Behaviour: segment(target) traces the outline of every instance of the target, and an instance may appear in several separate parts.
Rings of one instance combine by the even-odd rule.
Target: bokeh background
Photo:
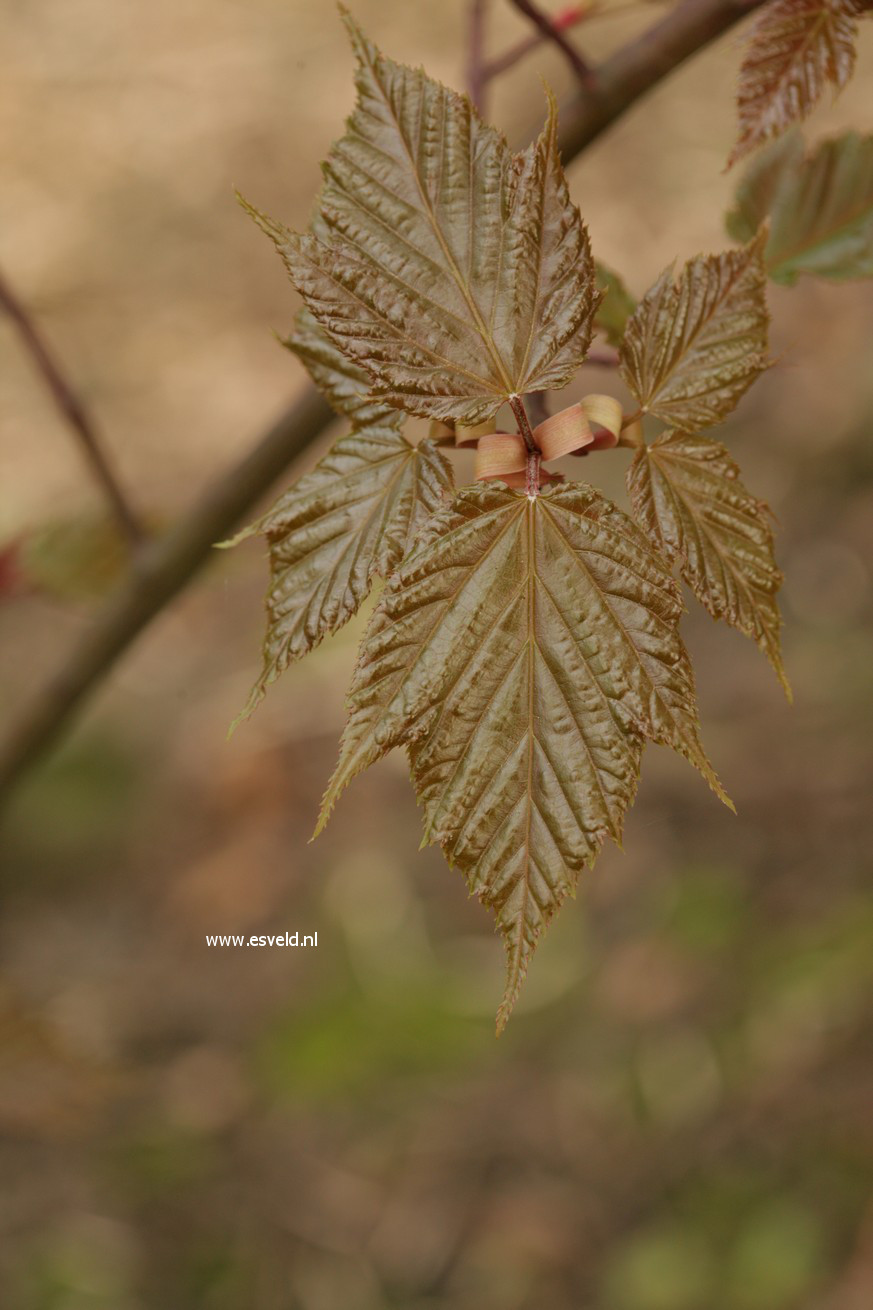
[[[873,1303],[873,888],[870,881],[873,493],[873,305],[869,286],[806,282],[772,294],[774,366],[721,434],[778,518],[792,710],[752,644],[692,609],[683,627],[697,664],[706,745],[740,812],[733,818],[682,761],[650,748],[623,853],[608,849],[544,941],[508,1031],[493,1038],[504,965],[489,919],[433,850],[418,853],[418,814],[397,755],[355,783],[317,845],[306,843],[335,752],[360,621],[285,676],[253,719],[225,741],[258,666],[266,565],[257,541],[221,555],[124,658],[64,745],[21,789],[5,820],[0,891],[0,1304],[13,1310],[778,1310],[868,1310]],[[233,185],[294,227],[307,222],[321,158],[351,105],[351,59],[333,6],[317,0],[0,0],[0,264],[43,327],[93,410],[133,500],[157,526],[171,521],[255,439],[303,381],[300,367],[269,335],[289,326],[297,304],[274,255],[234,202]],[[59,666],[98,608],[116,565],[100,533],[102,504],[10,325],[0,321],[0,541],[20,544],[0,600],[0,689],[5,723]],[[640,294],[668,260],[723,247],[738,40],[731,35],[670,78],[570,169],[598,254]],[[388,52],[463,86],[467,4],[355,0],[355,14]],[[570,77],[559,55],[542,48],[491,89],[489,113],[519,143],[543,111],[540,75],[565,93]],[[873,130],[873,31],[864,32],[855,82],[808,125],[813,139],[848,125]],[[207,949],[206,933],[318,932],[314,950]],[[591,52],[605,52],[655,16],[645,3],[579,30]],[[492,0],[487,40],[496,52],[526,31],[508,4]],[[588,460],[584,472],[620,498],[626,454]],[[585,390],[619,387],[613,375],[586,369]]]

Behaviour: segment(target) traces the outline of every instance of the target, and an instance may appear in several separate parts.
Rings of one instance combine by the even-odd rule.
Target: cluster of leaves
[[[817,166],[786,145],[777,184],[772,168],[746,178],[731,225],[744,245],[665,271],[636,306],[617,277],[593,262],[586,229],[569,195],[558,153],[554,103],[538,140],[520,155],[477,116],[466,98],[381,55],[346,15],[357,60],[358,105],[324,166],[325,182],[311,230],[300,236],[246,206],[275,243],[306,306],[288,343],[351,429],[251,530],[268,538],[271,568],[264,664],[249,709],[281,671],[354,614],[378,573],[387,582],[362,644],[349,696],[350,717],[316,831],[351,778],[395,746],[406,746],[426,831],[494,915],[507,949],[508,975],[497,1027],[510,1011],[541,933],[608,837],[620,842],[624,816],[634,797],[645,741],[669,745],[695,765],[721,800],[728,800],[701,744],[691,662],[678,632],[682,605],[673,566],[709,612],[756,640],[788,690],[780,656],[777,569],[767,508],[744,488],[728,451],[707,432],[728,415],[767,363],[766,268],[783,281],[832,259],[845,271],[850,248],[869,261],[869,225],[835,241],[824,234],[831,194],[816,198]],[[492,422],[504,402],[567,385],[583,364],[595,329],[619,347],[622,377],[643,414],[659,421],[656,440],[637,438],[628,476],[632,518],[587,483],[558,481],[520,493],[496,480],[454,490],[452,470],[435,437],[411,445],[402,431],[407,413],[438,420],[433,430]],[[805,256],[798,248],[784,205],[803,232]],[[845,190],[861,183],[852,169]],[[790,198],[801,188],[806,209]]]

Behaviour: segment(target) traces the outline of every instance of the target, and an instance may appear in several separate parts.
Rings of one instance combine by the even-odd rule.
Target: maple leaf
[[[746,55],[741,65],[738,90],[740,136],[729,161],[729,165],[770,138],[778,135],[810,113],[829,84],[837,91],[847,83],[854,69],[858,16],[863,6],[856,0],[771,0],[761,11],[753,27]]]
[[[738,186],[735,207],[726,218],[729,233],[739,240],[746,240],[769,218],[769,230],[764,255],[768,274],[774,282],[792,286],[802,272],[836,280],[873,276],[873,137],[850,132],[820,144],[807,155],[800,133],[791,132],[763,152],[750,165]]]
[[[262,671],[242,716],[254,710],[267,688],[291,662],[301,658],[353,616],[369,592],[374,574],[385,575],[405,554],[425,522],[452,493],[450,465],[428,439],[414,447],[393,427],[369,426],[339,439],[314,469],[295,483],[260,521],[245,530],[231,544],[256,533],[265,535],[269,546],[271,578],[266,598],[267,622]]]
[[[636,452],[627,474],[629,492],[637,520],[668,558],[679,563],[681,574],[708,612],[752,638],[769,659],[790,701],[791,695],[780,652],[780,617],[776,597],[783,578],[773,555],[773,536],[767,506],[750,495],[739,479],[739,469],[724,446],[705,436],[669,431]]]
[[[373,378],[373,397],[423,416],[474,424],[492,416],[508,396],[566,385],[586,355],[598,300],[587,233],[569,194],[558,154],[556,110],[551,96],[546,126],[538,140],[519,156],[513,156],[499,131],[481,122],[467,98],[382,55],[345,14],[357,58],[358,101],[345,136],[330,150],[316,231],[300,236],[246,206],[274,242],[307,306],[339,349]]]
[[[760,233],[746,247],[708,256],[697,256],[686,263],[675,281],[672,266],[665,270],[629,318],[621,347],[621,374],[644,410],[685,431],[708,427],[727,417],[756,377],[767,367],[767,337],[769,318],[766,305],[763,249],[766,233]]]
[[[539,936],[607,837],[620,841],[623,816],[635,793],[644,738],[673,747],[697,767],[720,797],[728,802],[700,744],[692,669],[678,630],[682,599],[665,565],[633,521],[584,483],[551,486],[532,498],[493,483],[463,490],[427,524],[417,547],[392,576],[365,635],[349,697],[351,714],[342,741],[339,764],[326,793],[316,833],[322,829],[339,794],[354,776],[394,746],[409,745],[414,782],[425,812],[425,839],[438,841],[480,899],[493,910],[507,949],[508,974],[497,1026],[505,1024]]]
[[[368,425],[402,427],[408,417],[401,411],[371,397],[372,382],[365,370],[342,353],[310,312],[304,307],[298,314],[293,334],[281,342],[303,362],[315,383],[335,410],[351,420],[355,427],[363,427]]]

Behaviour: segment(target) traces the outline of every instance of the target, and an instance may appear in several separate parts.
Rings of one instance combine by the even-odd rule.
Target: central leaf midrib
[[[718,559],[725,579],[725,597],[728,593],[727,580],[728,574],[745,594],[753,616],[761,619],[761,628],[756,627],[756,634],[765,628],[759,603],[755,599],[756,593],[772,601],[773,593],[757,589],[734,562],[733,557],[722,549],[717,534],[718,529],[700,514],[695,513],[693,496],[671,480],[662,462],[655,461],[663,482],[672,498],[678,514],[682,505],[686,515],[691,521],[698,536],[701,552],[701,558],[705,561],[705,552],[701,538],[704,534]],[[690,569],[686,554],[685,565]]]
[[[366,300],[335,272],[326,265],[319,264],[314,257],[306,253],[302,243],[297,247],[302,257],[320,274],[332,282],[388,328],[396,340],[402,341],[414,351],[424,355],[428,355],[451,370],[471,379],[496,395],[501,394],[493,383],[446,357],[432,347],[410,337],[400,329],[373,303]],[[471,398],[479,398],[480,392],[471,393]],[[360,265],[364,262],[356,257],[353,262]]]
[[[803,63],[814,41],[822,30],[828,27],[829,13],[823,5],[819,14],[804,35],[800,43],[790,54],[773,84],[767,97],[773,97],[782,93],[786,82],[790,82],[798,70],[798,64]]]
[[[359,556],[368,532],[378,513],[380,506],[387,507],[410,464],[411,460],[416,457],[414,448],[410,447],[410,455],[398,457],[399,467],[383,487],[373,495],[373,503],[362,522],[351,528],[346,534],[347,540],[339,549],[327,576],[319,578],[309,594],[309,598],[301,605],[296,627],[305,622],[306,612],[320,594],[319,608],[323,607],[325,594],[330,591],[339,569],[351,551],[354,556]],[[368,564],[367,573],[368,584],[372,583],[372,575],[378,568],[374,550],[373,557]],[[282,572],[289,572],[308,558],[305,554]],[[329,542],[321,545],[328,545],[340,540],[343,534],[339,534]],[[357,503],[365,503],[365,497]]]
[[[600,596],[614,623],[620,632],[650,690],[652,695],[676,730],[680,741],[690,753],[691,757],[704,774],[708,776],[705,769],[706,760],[699,745],[692,736],[689,740],[684,727],[677,718],[672,706],[665,702],[658,687],[644,664],[640,653],[625,626],[610,603],[608,594],[603,590],[583,559],[564,532],[550,508],[548,512],[558,538],[580,569],[585,572],[594,591]],[[654,733],[655,725],[650,719],[650,726]],[[652,735],[654,740],[658,740],[657,736]]]
[[[682,494],[702,507],[709,505],[717,509],[726,505],[721,501],[712,486],[717,487],[720,480],[709,472],[710,486],[705,490],[698,490],[695,479],[707,476],[697,465],[686,461],[680,456],[664,452],[655,453],[655,446],[649,448],[650,457],[665,478],[672,482]],[[731,504],[730,506],[744,523],[753,529],[770,533],[762,519],[754,514]],[[739,529],[720,523],[713,525],[726,535],[735,536],[739,541],[760,549],[766,549],[755,538],[745,536]],[[681,477],[672,477],[663,470],[671,468],[686,473],[688,480],[684,482]],[[734,488],[737,486],[738,479],[729,484]]]
[[[699,321],[689,336],[685,339],[681,352],[672,364],[668,365],[655,385],[654,393],[649,395],[644,404],[645,409],[650,409],[658,400],[659,395],[665,391],[668,383],[674,381],[684,364],[688,362],[688,356],[693,352],[700,337],[741,281],[750,266],[749,250],[744,252],[747,257],[740,267],[730,276],[727,283],[708,314]],[[674,283],[671,289],[671,301],[670,312],[672,321],[675,326],[682,293],[682,279],[679,284]]]
[[[535,733],[534,721],[536,624],[536,600],[535,579],[537,498],[529,498],[526,505],[527,527],[527,568],[526,585],[528,592],[528,758],[526,793],[526,819],[524,845],[524,859],[522,876],[523,900],[518,920],[515,948],[507,978],[506,994],[513,999],[520,979],[525,928],[531,894],[530,879],[533,801],[533,776]]]
[[[507,394],[513,393],[513,385],[507,373],[502,358],[496,349],[475,300],[469,290],[440,227],[426,191],[422,184],[417,168],[405,136],[392,104],[378,75],[375,65],[367,52],[367,58],[372,76],[382,95],[383,102],[393,122],[409,163],[410,169],[424,209],[429,218],[435,235],[446,260],[451,274],[472,314],[481,338],[496,367]]]
[[[393,228],[379,213],[366,205],[361,198],[344,187],[340,193],[345,195],[369,217],[390,233],[392,238],[398,241],[418,258],[424,260],[438,273],[444,272],[439,265],[411,242],[397,228]],[[416,297],[440,310],[467,329],[469,325],[453,311],[425,294],[418,288],[413,286],[397,273],[378,264],[383,273],[405,288]],[[372,182],[387,194],[401,203],[407,203],[378,178],[371,174],[360,165],[356,165],[368,180]],[[343,231],[342,241],[358,251],[371,263],[375,263],[370,253]],[[339,183],[335,180],[335,185],[339,187]]]

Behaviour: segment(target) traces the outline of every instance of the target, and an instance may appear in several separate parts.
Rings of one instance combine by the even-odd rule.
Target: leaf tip
[[[349,35],[353,50],[359,62],[363,63],[370,44],[362,29],[349,9],[342,1],[338,0],[337,7],[340,17]]]
[[[730,811],[735,815],[737,814],[736,805],[727,793],[718,777],[710,767],[709,773],[707,779],[711,788],[715,794]]]
[[[237,189],[236,194],[238,202],[244,210],[261,229],[274,243],[279,248],[293,238],[294,234],[282,224],[272,219],[254,206]]]
[[[737,814],[736,806],[727,793],[698,739],[693,750],[686,757],[699,771],[715,795],[732,813]]]
[[[545,126],[545,130],[552,131],[557,128],[558,114],[558,108],[557,99],[550,85],[545,77],[541,77],[541,81],[546,98],[547,104],[547,117]]]
[[[214,543],[211,548],[219,550],[226,550],[234,548],[243,541],[258,534],[260,530],[260,522],[255,522],[242,529],[231,537]]]
[[[744,145],[742,141],[738,141],[729,155],[722,171],[722,176],[731,171],[739,160],[748,152],[749,147]]]
[[[343,748],[344,743],[341,743],[340,759],[332,775],[322,798],[320,809],[310,842],[314,842],[325,829],[340,796],[350,782],[365,765],[349,768]]]
[[[793,706],[794,702],[794,693],[782,663],[781,657],[778,652],[770,655],[770,661],[779,682],[782,688],[789,706]]]
[[[499,1038],[502,1034],[512,1014],[526,974],[526,967],[517,960],[514,965],[510,959],[505,991],[497,1011],[495,1025],[495,1035]]]
[[[495,1023],[495,1035],[498,1039],[503,1033],[511,1016],[520,987],[520,979],[512,994],[507,991],[504,996],[497,1011]]]
[[[338,794],[332,778],[324,794],[315,826],[308,842],[312,843],[321,835],[330,819]]]
[[[760,263],[762,275],[766,276],[766,262],[765,253],[771,230],[771,221],[769,216],[765,216],[759,224],[757,229],[751,239],[746,245],[746,249],[751,257],[757,259]]]
[[[239,726],[249,718],[257,707],[264,695],[263,687],[257,683],[252,691],[246,704],[232,721],[228,728],[225,740],[229,742]]]
[[[496,1016],[496,1035],[500,1037],[513,1011],[527,973],[528,964],[536,948],[540,934],[540,930],[535,930],[529,939],[513,925],[512,934],[504,923],[498,925],[503,938],[506,955],[506,979],[504,991]]]

